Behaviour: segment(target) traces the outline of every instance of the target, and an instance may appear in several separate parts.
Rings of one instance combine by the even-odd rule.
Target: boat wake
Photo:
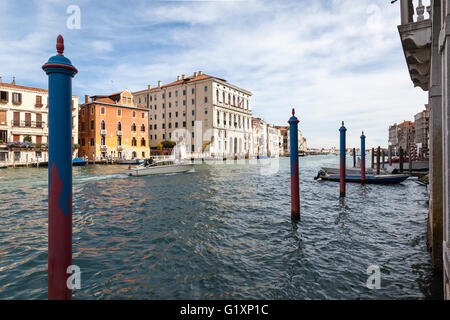
[[[106,180],[115,179],[125,178],[126,176],[123,174],[113,174],[109,175],[100,175],[96,176],[79,178],[73,179],[74,184],[82,184],[87,182],[98,181]]]

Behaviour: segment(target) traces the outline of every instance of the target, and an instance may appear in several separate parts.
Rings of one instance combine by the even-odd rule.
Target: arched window
[[[145,132],[145,124],[142,124],[141,127],[141,132]]]
[[[105,127],[106,125],[104,120],[102,120],[101,123],[101,130],[105,130]]]
[[[134,132],[136,132],[136,125],[134,122],[131,127],[131,131]]]
[[[142,138],[141,141],[141,146],[145,146],[146,144],[145,138]]]
[[[137,146],[137,142],[135,137],[133,137],[132,140],[132,146]]]
[[[117,124],[117,130],[120,131],[122,130],[121,122],[119,121]]]
[[[219,103],[219,90],[216,90],[216,101],[217,99],[216,103]]]
[[[117,136],[117,142],[118,146],[121,146],[122,144],[122,137],[121,136]]]
[[[231,95],[229,92],[228,97],[228,104],[231,104]]]

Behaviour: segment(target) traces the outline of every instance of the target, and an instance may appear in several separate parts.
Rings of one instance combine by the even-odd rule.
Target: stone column
[[[450,203],[450,192],[449,175],[450,159],[449,155],[450,149],[449,141],[450,125],[450,99],[449,95],[450,83],[450,74],[449,70],[450,66],[450,43],[449,41],[450,31],[446,29],[450,26],[450,16],[448,12],[444,18],[444,27],[441,28],[440,43],[440,47],[442,62],[442,85],[444,94],[442,101],[442,139],[443,137],[442,146],[443,150],[442,154],[443,168],[442,166],[443,188],[442,192],[443,200],[443,251],[444,281],[444,296],[448,301],[450,298],[450,225],[449,221]]]
[[[433,1],[432,18],[432,36],[431,59],[430,84],[429,94],[430,108],[430,166],[429,179],[430,205],[428,227],[428,239],[431,250],[433,267],[442,270],[443,213],[443,187],[442,152],[442,87],[441,83],[442,71],[442,64],[439,49],[439,35],[441,27],[441,11],[440,0]]]

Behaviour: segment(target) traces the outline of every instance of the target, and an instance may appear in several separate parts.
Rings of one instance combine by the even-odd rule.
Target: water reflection
[[[349,183],[346,199],[337,200],[339,184],[312,180],[320,165],[333,165],[336,157],[307,157],[300,160],[301,221],[291,222],[290,204],[289,159],[279,161],[279,171],[270,175],[261,175],[261,169],[272,166],[265,162],[256,163],[227,161],[216,165],[204,164],[196,165],[194,172],[188,174],[146,177],[130,179],[122,174],[124,167],[95,165],[74,168],[73,239],[73,261],[82,269],[82,289],[74,292],[74,299],[104,299],[125,298],[148,299],[366,299],[431,298],[437,296],[432,286],[436,278],[431,269],[429,255],[426,250],[426,189],[408,181],[402,186],[363,186]],[[46,298],[47,242],[47,169],[7,169],[0,181],[0,272],[0,298]],[[383,289],[371,291],[365,288],[367,266],[379,264],[383,273]]]

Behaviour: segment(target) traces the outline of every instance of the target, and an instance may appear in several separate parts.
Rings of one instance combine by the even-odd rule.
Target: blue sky
[[[303,134],[308,138],[308,147],[325,147],[338,146],[338,129],[342,120],[346,122],[349,147],[358,147],[361,131],[365,129],[368,146],[387,145],[388,126],[393,123],[413,119],[414,114],[422,110],[427,100],[427,93],[413,86],[408,74],[397,29],[400,20],[399,3],[390,4],[390,0],[253,1],[63,1],[0,0],[0,74],[5,82],[10,82],[15,75],[17,84],[46,87],[47,79],[41,67],[55,51],[55,39],[60,32],[65,38],[65,54],[80,71],[73,81],[74,93],[80,96],[112,93],[126,88],[133,91],[144,89],[149,84],[155,86],[160,79],[164,83],[174,81],[178,75],[200,71],[224,79],[253,93],[252,102],[254,115],[276,125],[286,125],[292,107],[296,108]],[[66,22],[70,15],[66,11],[69,5],[78,5],[81,11],[81,29],[67,29]]]

